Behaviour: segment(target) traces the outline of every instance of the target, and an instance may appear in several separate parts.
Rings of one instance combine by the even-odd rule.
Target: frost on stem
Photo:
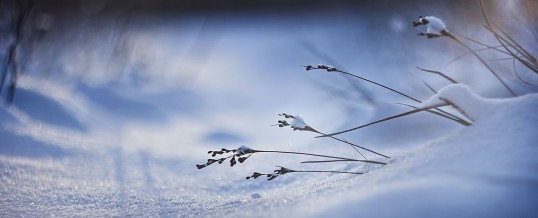
[[[244,154],[248,153],[252,153],[252,149],[250,147],[243,145],[239,147],[236,151],[236,153],[243,155]]]
[[[296,129],[305,129],[307,125],[306,124],[304,121],[304,119],[299,116],[295,116],[295,120],[294,118],[291,124],[291,128]]]
[[[317,133],[319,133],[319,132],[305,123],[304,119],[299,116],[295,116],[284,113],[280,114],[277,115],[282,116],[287,119],[291,121],[289,122],[286,120],[279,120],[278,119],[277,124],[271,126],[274,126],[283,127],[290,126],[295,132],[295,130],[304,131],[309,131]]]
[[[438,18],[431,16],[424,17],[420,16],[418,21],[413,21],[413,26],[416,27],[422,25],[427,25],[427,33],[420,33],[417,35],[425,36],[428,38],[434,38],[442,36],[446,36],[449,37],[464,47],[476,57],[502,84],[514,97],[518,95],[503,81],[503,80],[488,64],[485,60],[481,57],[471,48],[464,43],[457,39],[456,37],[449,33],[443,21]],[[488,23],[489,30],[492,31],[491,27],[488,21],[486,16],[485,18]],[[511,54],[514,56],[517,58],[517,54]],[[498,37],[498,34],[492,33],[497,37]],[[484,11],[482,11],[484,14],[485,15]]]
[[[449,32],[446,27],[446,26],[442,20],[438,18],[433,16],[428,16],[424,17],[419,15],[419,19],[417,21],[413,21],[413,26],[415,27],[423,25],[427,26],[427,28],[426,33],[420,33],[416,35],[425,36],[428,38],[435,38],[443,36],[447,36],[453,38],[454,38]]]

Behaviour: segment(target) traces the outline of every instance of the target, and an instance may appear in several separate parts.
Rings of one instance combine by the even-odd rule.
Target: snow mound
[[[513,105],[501,100],[491,99],[484,99],[471,90],[469,87],[462,84],[452,84],[440,89],[437,93],[421,104],[421,107],[428,107],[441,104],[447,102],[449,102],[464,115],[474,121],[481,120],[510,109]]]
[[[59,154],[33,158],[21,148],[15,153],[0,149],[0,217],[29,216],[65,216],[100,217],[104,216],[225,217],[418,217],[534,217],[538,202],[536,198],[538,194],[538,152],[536,128],[538,121],[538,93],[509,99],[486,99],[479,96],[466,86],[457,84],[445,87],[420,106],[425,107],[449,101],[474,120],[473,125],[452,131],[442,132],[444,136],[424,144],[400,150],[383,166],[363,164],[348,164],[346,170],[366,173],[362,175],[310,174],[288,174],[269,182],[265,180],[246,180],[240,176],[259,169],[246,164],[230,168],[226,166],[216,166],[201,173],[191,162],[180,159],[165,159],[145,151],[132,152],[119,146],[112,147],[97,155],[87,151],[102,144],[99,140],[90,141],[93,135],[80,135],[51,128],[44,125],[40,127],[31,119],[16,111],[0,113],[0,118],[14,122],[18,120],[28,126],[0,129],[0,136],[10,139],[15,131],[19,136],[35,135],[52,137],[56,140],[28,141],[33,148],[37,145],[48,151],[47,142],[58,146]],[[248,146],[240,147],[237,151],[248,151]],[[71,152],[76,147],[87,148]],[[387,133],[382,137],[392,137]],[[70,136],[64,139],[61,135]]]
[[[538,115],[534,112],[538,105],[538,95],[534,94],[508,99],[485,99],[477,95],[464,85],[451,85],[441,89],[439,93],[423,104],[425,106],[437,104],[440,98],[447,98],[476,121],[472,126],[464,127],[459,131],[418,147],[394,158],[391,163],[351,182],[341,184],[342,190],[338,191],[340,196],[329,195],[323,198],[338,199],[338,202],[320,201],[309,205],[333,205],[325,208],[315,207],[318,211],[311,213],[321,217],[329,216],[350,217],[474,217],[533,217],[538,203],[535,198],[538,194],[538,161],[535,157],[538,153],[536,128],[538,121]]]

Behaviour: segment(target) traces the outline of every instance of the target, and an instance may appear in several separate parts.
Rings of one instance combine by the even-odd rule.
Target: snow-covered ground
[[[14,104],[0,103],[0,217],[127,217],[426,217],[535,217],[538,212],[538,114],[537,87],[522,84],[506,69],[503,60],[490,62],[511,87],[521,96],[512,98],[480,63],[468,55],[451,64],[447,63],[467,51],[451,41],[418,37],[410,22],[420,15],[441,17],[449,28],[495,45],[495,39],[474,26],[482,24],[476,5],[452,7],[451,1],[438,3],[411,2],[398,4],[401,10],[373,4],[354,8],[330,8],[321,13],[315,11],[298,18],[293,14],[255,16],[251,14],[202,16],[196,14],[177,18],[135,16],[121,29],[121,19],[102,18],[90,8],[81,15],[40,13],[57,24],[33,48],[31,60],[18,80]],[[388,162],[384,165],[356,163],[299,164],[301,161],[318,159],[282,154],[256,153],[243,163],[234,166],[214,164],[199,170],[195,165],[206,163],[208,150],[233,149],[243,145],[262,150],[288,150],[357,158],[362,157],[345,144],[326,138],[314,138],[314,133],[273,127],[282,112],[300,115],[301,119],[317,130],[327,133],[339,131],[410,110],[399,102],[424,107],[442,103],[446,98],[457,107],[442,107],[472,122],[471,126],[465,127],[446,119],[424,112],[374,125],[337,136],[392,157],[387,159],[363,151],[370,160]],[[418,104],[375,86],[339,77],[325,71],[304,71],[301,65],[324,63],[340,68],[333,58],[351,72],[387,85],[424,101]],[[276,169],[276,165],[302,170],[339,170],[365,173],[361,175],[311,173],[289,173],[267,182],[265,177],[246,180],[253,172],[269,173]],[[499,1],[488,6],[501,15],[513,14],[519,3]],[[416,70],[416,66],[443,71],[464,84],[448,85],[445,79]],[[515,25],[507,27],[526,45],[535,45],[528,31],[516,32]],[[537,78],[517,66],[521,75],[530,81]],[[438,93],[434,93],[422,84],[427,81]],[[485,54],[486,60],[505,57]],[[504,21],[500,15],[495,21]]]
[[[255,169],[245,166],[263,159],[253,156],[237,169],[226,166],[211,166],[199,172],[194,166],[195,162],[176,158],[158,158],[151,153],[140,151],[134,152],[121,147],[106,146],[109,142],[97,140],[105,133],[91,133],[69,132],[34,120],[15,105],[2,112],[2,154],[0,158],[2,181],[0,204],[2,216],[177,216],[291,216],[296,217],[325,216],[354,217],[360,216],[392,217],[396,215],[402,217],[432,216],[439,217],[504,217],[508,216],[533,217],[537,209],[538,184],[536,134],[538,95],[532,94],[510,99],[486,99],[479,97],[464,85],[452,85],[443,89],[424,104],[435,103],[439,96],[449,99],[474,120],[474,125],[447,132],[444,136],[394,154],[386,166],[373,166],[362,164],[346,166],[347,170],[366,173],[362,175],[284,175],[269,183],[262,178],[254,181],[243,178]],[[56,110],[55,114],[59,120],[61,115]]]

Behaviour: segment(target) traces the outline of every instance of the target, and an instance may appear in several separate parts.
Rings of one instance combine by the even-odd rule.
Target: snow
[[[427,33],[436,34],[441,34],[441,31],[446,30],[446,27],[443,21],[440,19],[436,17],[432,16],[427,16],[423,18],[421,18],[426,20],[430,23],[427,24]]]
[[[454,58],[454,51],[441,42],[418,40],[410,27],[403,28],[395,38],[381,24],[393,15],[404,19],[417,14],[415,6],[407,2],[400,6],[412,8],[383,7],[383,12],[372,10],[306,14],[300,22],[280,22],[290,18],[227,18],[214,24],[211,18],[203,22],[209,33],[196,25],[179,22],[168,17],[145,23],[152,28],[136,26],[125,37],[132,50],[116,56],[127,55],[123,62],[99,50],[109,45],[97,43],[109,39],[97,33],[79,36],[77,32],[88,27],[75,16],[71,19],[82,27],[69,30],[69,19],[53,18],[49,37],[35,47],[37,64],[20,76],[14,105],[10,106],[0,103],[0,217],[345,217],[535,217],[538,206],[538,146],[537,122],[538,94],[529,94],[515,98],[492,98],[505,92],[482,66],[466,62],[447,66],[446,72],[463,84],[445,85],[447,81],[416,72],[415,65],[438,67]],[[261,150],[289,150],[361,158],[356,152],[347,146],[328,139],[313,139],[317,134],[271,127],[276,114],[283,111],[302,114],[318,130],[326,133],[411,110],[395,103],[411,103],[391,93],[367,85],[374,103],[363,99],[356,83],[347,84],[333,73],[319,71],[306,73],[299,65],[317,63],[340,65],[315,58],[296,42],[314,42],[313,49],[332,56],[350,71],[388,85],[425,101],[419,107],[435,105],[447,99],[472,120],[474,125],[464,127],[446,119],[423,112],[348,133],[341,138],[393,157],[374,159],[388,163],[384,166],[359,163],[342,163],[322,165],[298,164],[312,158],[285,154],[257,153],[231,168],[228,163],[216,164],[199,170],[194,166],[210,158],[206,151],[224,148],[246,151],[251,147]],[[298,170],[343,170],[366,173],[361,175],[289,173],[269,182],[264,178],[245,180],[252,172],[272,173],[276,165]],[[414,83],[418,78],[427,80],[435,89],[442,87],[436,94]],[[185,51],[198,49],[198,44],[211,43],[214,36],[219,42],[193,55]],[[116,65],[108,67],[108,58],[112,62],[129,66],[119,79]],[[536,89],[512,84],[519,93],[537,93]],[[304,128],[304,120],[297,116],[291,126]],[[438,7],[448,22],[453,11]],[[456,114],[458,110],[448,106],[443,108]],[[54,57],[69,64],[53,62]],[[102,31],[115,30],[103,25]]]
[[[448,100],[452,104],[462,113],[467,117],[474,121],[486,118],[493,114],[500,113],[499,111],[505,110],[502,105],[497,105],[495,100],[486,101],[481,97],[471,90],[468,86],[461,84],[450,84],[443,88],[438,91],[438,93],[429,98],[429,99],[421,104],[421,107],[428,107],[441,104]]]
[[[439,96],[449,97],[468,112],[475,105],[478,110],[468,113],[474,117],[475,112],[481,112],[480,118],[471,126],[426,144],[406,154],[398,156],[390,165],[371,173],[368,179],[356,182],[348,188],[349,193],[343,203],[324,212],[321,216],[337,213],[343,216],[390,217],[396,214],[400,217],[432,216],[439,217],[502,217],[511,216],[532,217],[536,206],[538,174],[535,170],[538,164],[534,156],[538,154],[538,149],[532,142],[537,141],[536,126],[538,119],[532,108],[538,108],[538,95],[534,94],[511,99],[487,99],[479,98],[463,85],[452,85],[440,91]],[[488,110],[491,106],[496,110]],[[479,110],[483,105],[485,110]],[[385,210],[388,206],[390,211]]]
[[[74,214],[82,216],[178,216],[263,216],[324,217],[328,216],[349,217],[363,216],[370,217],[410,217],[425,216],[448,217],[503,217],[507,216],[528,217],[533,216],[537,204],[538,188],[537,158],[538,148],[532,143],[538,140],[535,130],[538,116],[534,111],[538,106],[538,93],[510,99],[487,99],[479,96],[466,86],[457,84],[445,87],[423,105],[438,103],[439,97],[447,98],[475,119],[474,124],[394,155],[386,166],[349,165],[349,170],[367,173],[363,175],[284,175],[268,184],[266,180],[244,180],[245,170],[238,173],[227,167],[213,166],[198,172],[191,162],[178,159],[163,160],[152,154],[143,152],[132,153],[119,147],[107,150],[108,156],[77,149],[74,141],[66,141],[63,151],[67,156],[59,159],[29,159],[22,157],[0,155],[1,183],[0,215],[49,216],[68,216]],[[2,114],[4,121],[8,116],[25,123],[20,110]],[[45,146],[45,142],[27,142],[34,147]],[[223,180],[215,181],[210,179],[216,172]],[[69,132],[71,140],[81,137]],[[272,184],[276,187],[254,188],[258,185],[266,186]],[[65,136],[51,135],[48,137],[61,139]],[[3,136],[14,134],[4,129]],[[243,146],[238,149],[249,149]],[[247,167],[241,164],[236,167]]]
[[[294,115],[294,118],[291,119],[293,119],[290,127],[292,128],[296,128],[301,129],[305,128],[306,126],[305,122],[303,118],[297,115]]]
[[[237,154],[242,154],[248,152],[252,150],[250,147],[243,145],[239,147],[236,151]]]

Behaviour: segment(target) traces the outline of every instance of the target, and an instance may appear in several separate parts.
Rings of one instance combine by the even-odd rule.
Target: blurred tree
[[[7,22],[6,29],[8,33],[8,43],[7,50],[5,53],[0,74],[0,93],[1,95],[5,84],[7,88],[6,100],[8,104],[12,104],[16,88],[17,80],[20,68],[19,61],[20,56],[17,52],[24,36],[24,26],[29,16],[33,6],[33,0],[18,0],[6,1],[1,1],[4,10],[8,10],[7,14]]]

